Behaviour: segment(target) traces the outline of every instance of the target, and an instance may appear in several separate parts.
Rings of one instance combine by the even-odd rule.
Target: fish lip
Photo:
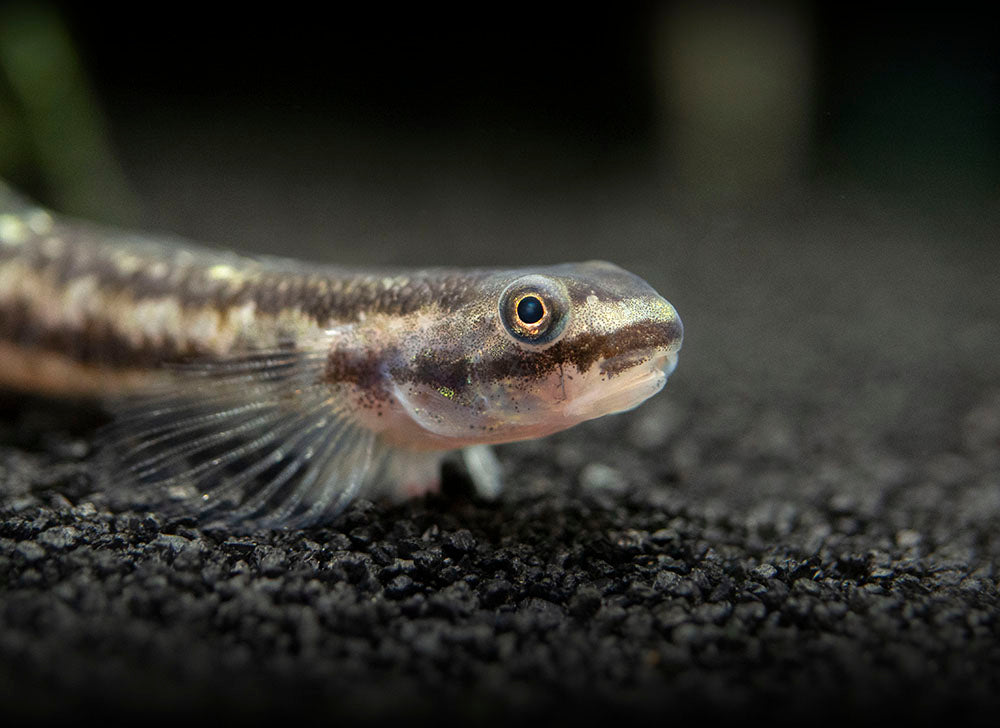
[[[640,367],[651,360],[650,356],[646,354],[638,354],[634,353],[622,354],[599,361],[599,367],[600,373],[609,379],[613,379],[617,377],[627,377],[635,374],[635,368]]]
[[[636,353],[623,354],[604,360],[599,364],[601,373],[611,378],[618,376],[642,376],[634,374],[630,370],[648,364],[648,368],[659,370],[667,377],[673,372],[677,365],[678,353],[676,349],[664,349],[651,353],[634,354]]]
[[[652,364],[659,369],[664,374],[665,378],[670,376],[676,368],[678,360],[678,349],[673,349],[660,352],[652,357]]]
[[[592,388],[589,392],[570,402],[566,410],[567,414],[576,419],[589,419],[632,409],[661,390],[677,362],[677,351],[670,349],[642,355],[630,354],[613,357],[601,363],[600,370],[606,377],[605,386]],[[608,373],[617,366],[617,373]]]

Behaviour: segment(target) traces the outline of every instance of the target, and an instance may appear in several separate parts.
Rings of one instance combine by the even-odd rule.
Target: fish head
[[[419,439],[421,430],[442,447],[459,447],[471,444],[507,442],[543,436],[604,415],[631,409],[661,390],[676,365],[683,338],[683,326],[675,308],[641,278],[610,263],[595,261],[538,268],[492,272],[475,281],[476,295],[449,311],[431,309],[413,324],[386,365],[383,373],[401,412],[416,426],[408,437]]]

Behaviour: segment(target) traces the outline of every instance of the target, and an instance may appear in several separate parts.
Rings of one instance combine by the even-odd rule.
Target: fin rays
[[[341,511],[375,475],[372,462],[381,456],[374,433],[363,428],[351,416],[345,402],[321,380],[326,359],[319,353],[284,349],[260,351],[221,361],[187,363],[171,368],[164,384],[143,396],[117,403],[118,417],[106,439],[106,449],[123,466],[119,481],[138,481],[161,496],[181,494],[180,508],[204,516],[271,527],[298,527],[329,519]]]

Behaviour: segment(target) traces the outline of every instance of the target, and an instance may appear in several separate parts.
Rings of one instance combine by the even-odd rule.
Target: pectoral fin
[[[376,435],[356,422],[345,399],[323,382],[323,352],[307,353],[289,347],[251,353],[223,360],[197,361],[169,369],[163,384],[151,391],[113,404],[118,417],[106,435],[107,451],[119,465],[117,480],[153,488],[201,516],[273,527],[297,527],[328,520],[341,511],[367,483],[376,446]]]

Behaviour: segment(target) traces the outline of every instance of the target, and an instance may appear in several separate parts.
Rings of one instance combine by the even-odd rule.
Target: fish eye
[[[535,324],[543,318],[546,312],[544,304],[537,296],[529,294],[521,298],[517,305],[516,310],[519,321],[526,325]]]
[[[499,306],[501,319],[509,333],[522,342],[538,344],[551,342],[564,328],[569,306],[568,296],[562,286],[555,281],[544,276],[532,275],[517,280],[507,287],[500,297]]]

